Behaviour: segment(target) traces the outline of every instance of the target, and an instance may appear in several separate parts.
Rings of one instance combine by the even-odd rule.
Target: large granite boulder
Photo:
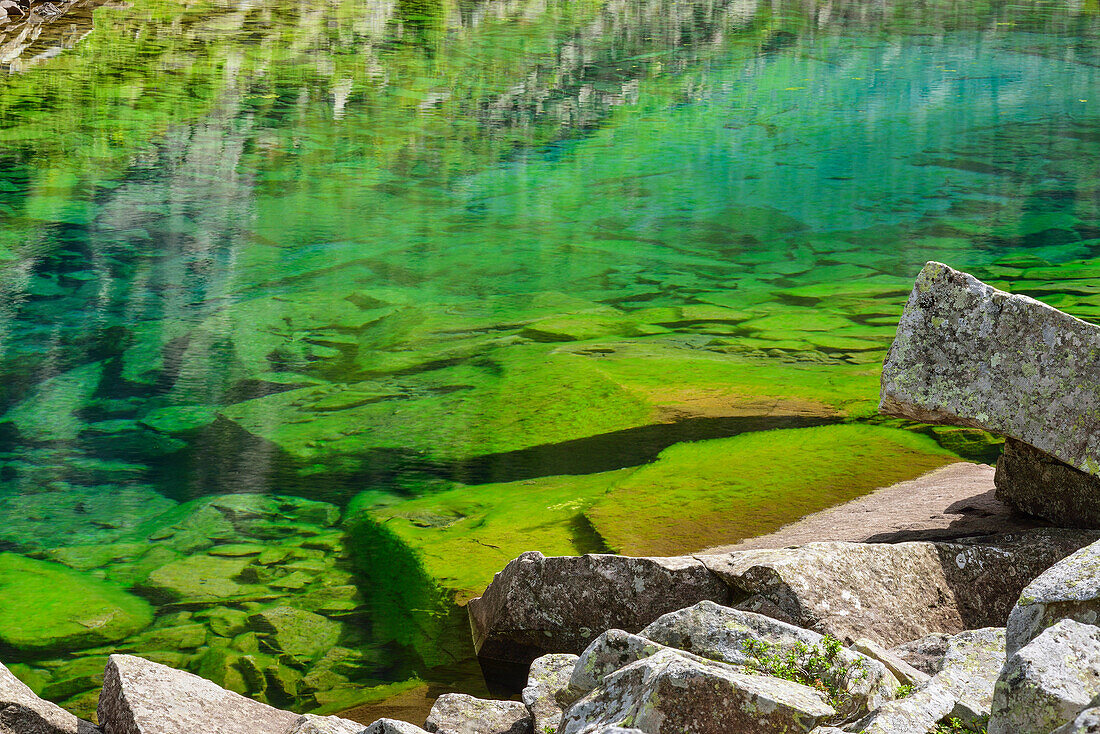
[[[950,638],[939,671],[932,680],[944,686],[955,695],[957,703],[952,715],[969,722],[982,720],[990,715],[995,686],[1006,660],[1005,643],[1005,630],[1001,628],[985,628],[963,632]]]
[[[364,734],[365,728],[362,724],[338,717],[332,716],[319,716],[307,714],[298,718],[294,723],[284,734]]]
[[[570,680],[579,658],[575,655],[559,653],[542,656],[533,661],[528,676],[528,685],[522,690],[521,699],[531,713],[535,734],[554,734],[558,729],[565,707],[572,704],[577,696],[570,692]]]
[[[1039,529],[1024,533],[986,538],[976,542],[911,542],[895,544],[870,544],[831,542],[813,543],[797,548],[756,550],[697,557],[732,587],[735,607],[756,612],[851,643],[864,636],[886,648],[936,632],[956,633],[976,627],[1003,626],[1022,589],[1042,571],[1097,537],[1094,531]]]
[[[126,655],[112,655],[108,660],[97,712],[100,726],[106,734],[247,734],[269,732],[286,732],[298,724],[299,714],[282,711],[224,689],[200,677],[137,657]]]
[[[948,638],[939,671],[910,695],[885,703],[851,728],[863,734],[931,734],[945,718],[955,718],[966,724],[978,724],[989,716],[995,683],[1004,661],[1004,633],[1002,629],[992,628],[964,632]]]
[[[1007,626],[1007,650],[1010,656],[1059,620],[1068,618],[1090,624],[1100,622],[1100,542],[1082,548],[1043,572],[1025,588],[1009,616]]]
[[[931,734],[939,722],[953,712],[957,704],[956,694],[940,681],[934,681],[926,684],[907,697],[887,702],[854,725],[852,730],[865,734]]]
[[[462,694],[445,694],[437,699],[430,712],[424,728],[432,734],[533,734],[533,717],[522,702],[485,700]]]
[[[713,662],[717,665],[726,665],[719,661],[710,661],[686,651],[659,644],[641,636],[620,630],[612,629],[601,634],[580,655],[572,673],[569,686],[570,690],[582,694],[586,694],[601,685],[606,677],[633,663],[666,651],[672,654],[677,654],[701,664]],[[729,667],[730,672],[747,672],[741,667]]]
[[[793,653],[802,660],[812,651],[821,656],[827,655],[823,635],[759,614],[725,607],[709,601],[703,601],[691,607],[664,615],[641,631],[642,637],[710,659],[755,670],[761,666],[760,654],[772,656]],[[881,662],[853,650],[841,649],[837,653],[834,669],[853,671],[844,684],[852,698],[851,704],[860,714],[894,697],[899,681]]]
[[[940,263],[930,261],[917,277],[882,371],[880,410],[887,414],[925,422],[975,427],[1016,438],[1076,468],[1094,475],[1100,474],[1100,329],[1026,296],[1011,295]]]
[[[1002,455],[998,460],[994,479],[997,499],[1025,513],[1044,518],[1064,527],[1100,527],[1100,478],[1070,466],[1034,447],[1012,438],[1006,438]]]
[[[561,734],[593,734],[611,727],[634,728],[646,734],[663,734],[673,731],[684,734],[777,734],[807,731],[835,713],[822,694],[809,687],[777,678],[736,673],[725,665],[690,659],[670,650],[663,650],[654,655],[635,662],[606,677],[599,687],[573,705],[563,716]]]
[[[531,661],[543,654],[556,652],[578,654],[600,633],[613,627],[635,633],[660,616],[705,599],[725,603],[730,595],[728,588],[700,562],[692,557],[670,558],[636,558],[607,555],[588,555],[580,557],[546,557],[537,552],[527,552],[510,562],[496,577],[482,596],[470,601],[468,608],[474,635],[474,644],[483,668],[491,678],[505,682],[518,689],[523,686]]]
[[[1100,628],[1066,619],[1044,631],[1008,658],[996,685],[988,734],[1024,734],[1048,732],[1071,721],[1100,694]]]
[[[361,734],[428,734],[422,729],[414,725],[398,720],[384,718],[376,721],[366,727]]]
[[[1090,706],[1081,712],[1074,720],[1051,732],[1051,734],[1100,734],[1100,699],[1095,699]]]
[[[15,677],[4,665],[0,664],[0,734],[100,734],[100,730],[89,722],[84,721],[54,704],[38,698],[31,689]]]

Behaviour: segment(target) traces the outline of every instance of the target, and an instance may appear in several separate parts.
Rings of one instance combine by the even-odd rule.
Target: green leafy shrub
[[[965,723],[957,717],[950,717],[940,722],[932,731],[931,734],[986,734],[988,718],[983,718],[982,721],[974,723]]]
[[[761,673],[811,687],[825,695],[829,703],[837,712],[836,716],[823,723],[834,724],[854,720],[860,713],[857,702],[849,691],[853,683],[866,677],[867,673],[862,659],[843,660],[843,643],[827,634],[820,643],[811,646],[800,642],[788,649],[782,649],[775,645],[755,640],[745,640],[742,647],[752,659],[751,664]]]

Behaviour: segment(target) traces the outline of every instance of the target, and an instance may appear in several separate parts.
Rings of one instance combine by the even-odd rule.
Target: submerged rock
[[[531,660],[548,652],[580,653],[601,631],[616,628],[635,633],[661,615],[707,599],[723,603],[729,599],[729,589],[695,558],[635,558],[605,555],[588,555],[580,557],[546,557],[537,552],[527,552],[510,562],[496,577],[481,597],[471,600],[468,606],[478,656],[487,672],[507,680],[524,680]]]
[[[975,427],[1016,438],[1080,470],[1100,475],[1100,359],[1100,329],[1026,296],[1007,294],[940,263],[930,261],[918,275],[881,375],[881,412],[918,421]]]
[[[129,655],[112,655],[108,661],[97,713],[100,725],[106,734],[247,734],[259,734],[263,732],[284,732],[296,725],[300,715],[286,711],[282,711],[224,689],[195,675]]]
[[[1070,466],[1048,454],[1020,441],[1010,438],[1005,441],[1004,451],[998,460],[995,477],[996,498],[1025,513],[1044,518],[1064,527],[1100,527],[1100,478]]]
[[[512,701],[493,701],[480,699],[464,694],[445,694],[437,699],[426,721],[425,729],[432,734],[531,734],[533,730],[532,717],[524,703]]]
[[[988,729],[989,734],[1017,734],[1033,732],[1048,732],[1072,720],[1100,694],[1100,628],[1070,620],[1064,620],[1044,631],[1008,658],[996,686]]]
[[[864,636],[884,646],[895,645],[934,632],[956,633],[971,628],[1002,625],[1024,586],[1045,569],[1095,538],[1093,531],[1044,529],[984,539],[979,542],[911,542],[895,544],[813,543],[797,548],[746,551],[698,558],[734,588],[736,608],[754,611],[821,633],[828,633],[848,643]]]
[[[0,645],[25,653],[51,653],[105,645],[128,637],[146,628],[153,620],[153,609],[146,601],[128,593],[116,585],[89,577],[54,563],[39,561],[9,553],[0,553]]]
[[[563,717],[561,734],[593,734],[609,727],[635,728],[647,734],[675,731],[690,734],[727,734],[732,731],[748,734],[766,734],[807,731],[835,712],[822,695],[809,687],[776,678],[732,672],[728,666],[689,659],[670,650],[665,650],[629,665],[605,678],[599,687],[572,706]]]
[[[100,730],[90,722],[84,721],[58,706],[37,697],[32,690],[15,677],[4,665],[0,664],[0,734],[100,734]]]
[[[1009,655],[1014,653],[1059,620],[1068,618],[1090,624],[1100,622],[1100,541],[1081,549],[1047,569],[1025,588],[1008,618],[1007,648]]]

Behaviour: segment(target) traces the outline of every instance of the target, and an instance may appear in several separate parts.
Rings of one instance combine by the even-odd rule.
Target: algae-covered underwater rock
[[[807,514],[853,498],[868,491],[915,477],[958,458],[925,437],[892,428],[857,425],[839,425],[746,433],[730,438],[677,444],[663,451],[658,459],[616,482],[585,514],[607,545],[618,553],[671,555],[736,541],[776,529]],[[791,466],[787,471],[776,471],[777,466]]]
[[[54,563],[39,561],[4,552],[0,557],[0,648],[9,648],[23,655],[73,650],[103,645],[121,640],[146,628],[153,620],[153,609],[145,600],[129,594],[116,585],[95,579]]]

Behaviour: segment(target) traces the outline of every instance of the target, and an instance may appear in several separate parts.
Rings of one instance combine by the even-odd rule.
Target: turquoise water
[[[6,81],[0,92],[0,289],[0,514],[0,566],[0,657],[44,695],[86,713],[105,650],[125,647],[286,707],[339,710],[414,678],[479,686],[454,599],[468,598],[515,552],[545,543],[547,551],[670,551],[591,503],[592,482],[649,463],[674,443],[840,422],[874,422],[877,372],[913,276],[927,259],[938,259],[1086,318],[1100,317],[1100,171],[1098,12],[1095,3],[909,7],[851,2],[812,7],[719,2],[334,2],[308,9],[284,2],[180,4],[161,0],[97,7],[91,35]],[[511,543],[484,537],[498,555],[453,540],[467,514],[401,509],[401,502],[493,484],[487,507],[524,496],[526,483],[554,476],[570,502],[509,509],[500,526],[561,506],[571,509]],[[907,452],[977,457],[973,444],[929,441]],[[102,598],[93,609],[73,610],[72,594]],[[809,467],[802,478],[810,486],[826,470]]]

